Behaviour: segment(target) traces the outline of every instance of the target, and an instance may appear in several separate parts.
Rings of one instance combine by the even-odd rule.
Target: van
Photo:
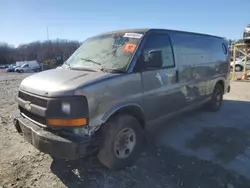
[[[240,72],[244,70],[245,62],[245,57],[240,57],[242,58],[238,58],[234,61],[236,62],[232,61],[230,63],[231,71],[235,65],[235,70],[236,72]],[[250,57],[247,57],[246,62],[246,70],[250,69]]]
[[[38,72],[40,70],[40,66],[38,62],[36,61],[26,61],[22,62],[19,62],[19,64],[21,64],[19,67],[15,68],[15,72],[21,73],[26,72]]]
[[[180,31],[160,29],[135,29],[109,32],[89,38],[76,50],[60,69],[49,70],[26,77],[21,83],[18,94],[18,104],[19,110],[14,119],[16,130],[37,149],[50,155],[54,158],[60,158],[74,160],[96,152],[102,164],[111,169],[119,169],[134,163],[138,157],[143,147],[143,133],[147,126],[154,123],[185,111],[193,109],[204,104],[209,111],[218,111],[222,104],[224,94],[230,92],[230,62],[227,44],[223,38],[209,35]]]

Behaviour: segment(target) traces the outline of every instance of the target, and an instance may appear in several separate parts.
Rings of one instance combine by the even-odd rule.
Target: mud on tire
[[[102,136],[100,149],[99,150],[98,157],[101,163],[105,166],[111,169],[120,169],[130,165],[134,163],[138,158],[142,148],[143,138],[143,133],[141,124],[137,120],[137,119],[132,116],[124,114],[120,114],[113,117],[106,123],[101,127],[101,136]],[[122,145],[125,143],[128,142],[127,147]]]

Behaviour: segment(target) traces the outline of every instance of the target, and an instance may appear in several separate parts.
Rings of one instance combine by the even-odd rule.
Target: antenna
[[[47,38],[48,41],[49,39],[49,34],[48,25],[46,28]]]

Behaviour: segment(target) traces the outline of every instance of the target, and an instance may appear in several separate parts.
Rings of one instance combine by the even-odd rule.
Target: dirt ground
[[[159,187],[170,188],[231,188],[233,187],[244,188],[250,187],[250,117],[249,113],[250,105],[250,83],[242,83],[236,82],[232,83],[232,91],[224,97],[224,103],[221,111],[214,113],[209,113],[201,109],[191,112],[160,125],[156,125],[148,130],[147,135],[147,142],[143,153],[135,165],[120,171],[110,171],[103,167],[94,156],[73,162],[70,162],[61,160],[53,161],[49,156],[39,152],[28,143],[16,132],[12,123],[12,114],[18,108],[15,100],[19,84],[29,74],[7,73],[0,72],[0,188],[11,187],[63,187],[120,188],[126,187],[155,188]]]

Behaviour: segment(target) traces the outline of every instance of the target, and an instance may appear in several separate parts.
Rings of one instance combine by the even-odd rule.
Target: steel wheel
[[[120,159],[124,159],[130,156],[130,155],[134,149],[134,148],[136,144],[136,138],[134,130],[133,130],[130,128],[126,128],[122,130],[118,133],[118,134],[114,143],[114,150],[116,157]]]
[[[134,163],[138,158],[141,151],[143,147],[143,134],[142,127],[138,120],[132,116],[125,114],[117,114],[109,119],[101,128],[100,130],[102,140],[101,143],[98,155],[98,158],[102,164],[111,169],[120,169],[130,165]]]
[[[220,91],[217,91],[215,95],[216,102],[216,106],[220,106],[222,99],[222,95]]]

